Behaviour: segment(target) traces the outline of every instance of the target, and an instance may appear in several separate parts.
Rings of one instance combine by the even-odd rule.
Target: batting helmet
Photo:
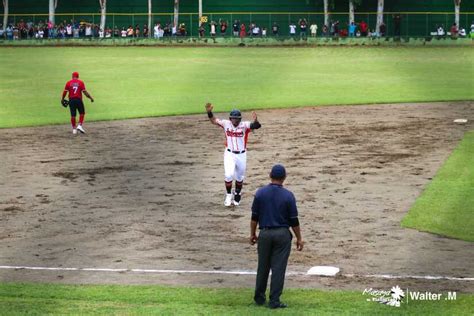
[[[242,117],[241,112],[239,110],[235,109],[233,109],[230,113],[229,118],[232,119],[241,119]]]

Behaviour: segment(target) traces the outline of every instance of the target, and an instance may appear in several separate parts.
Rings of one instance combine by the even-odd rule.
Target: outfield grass
[[[18,284],[6,283],[0,285],[0,310],[10,315],[35,314],[126,314],[149,315],[181,314],[192,315],[202,314],[211,315],[264,315],[268,314],[303,315],[469,315],[472,311],[474,296],[457,293],[456,300],[424,301],[404,301],[399,308],[385,305],[367,300],[368,296],[356,291],[328,291],[296,289],[285,290],[282,298],[290,306],[285,310],[272,311],[265,307],[258,307],[252,304],[252,291],[248,289],[177,288],[158,286],[55,285],[51,284]],[[448,293],[441,293],[445,297]]]
[[[297,106],[455,100],[474,100],[472,69],[474,50],[469,47],[444,47],[432,48],[416,47],[367,48],[355,47],[276,48],[148,48],[144,47],[94,48],[8,48],[2,47],[0,54],[0,128],[68,123],[68,113],[60,104],[60,97],[65,83],[73,71],[79,71],[88,89],[97,101],[93,104],[86,102],[87,120],[104,120],[180,114],[203,113],[206,101],[214,102],[216,111],[227,111],[234,107],[242,109],[284,108]]]
[[[462,141],[454,151],[426,189],[411,208],[407,216],[402,220],[402,226],[465,240],[474,242],[474,131],[467,133]]]

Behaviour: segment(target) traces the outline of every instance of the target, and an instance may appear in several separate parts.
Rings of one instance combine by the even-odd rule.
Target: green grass
[[[416,201],[402,222],[402,226],[465,240],[474,242],[474,130],[466,134],[464,138],[449,158],[423,193]]]
[[[93,105],[86,101],[87,120],[106,120],[141,117],[197,113],[203,113],[206,101],[215,103],[215,111],[227,111],[235,107],[243,110],[318,105],[412,102],[474,99],[472,68],[474,50],[469,47],[405,47],[375,48],[345,47],[281,48],[192,48],[176,47],[158,48],[136,47],[83,47],[14,48],[1,47],[0,55],[0,128],[68,123],[68,112],[59,103],[63,87],[73,71],[79,71],[89,91],[97,99]]]
[[[458,294],[456,300],[426,301],[415,301],[403,302],[399,308],[387,306],[367,300],[368,296],[362,295],[362,291],[326,291],[303,289],[285,289],[282,299],[290,306],[287,310],[272,311],[265,307],[257,307],[252,304],[252,290],[245,289],[180,288],[157,286],[77,285],[28,284],[3,283],[0,287],[0,312],[10,315],[33,314],[128,314],[144,315],[153,314],[157,315],[178,314],[195,315],[199,314],[214,315],[263,315],[267,314],[302,315],[469,315],[474,304],[474,295]]]

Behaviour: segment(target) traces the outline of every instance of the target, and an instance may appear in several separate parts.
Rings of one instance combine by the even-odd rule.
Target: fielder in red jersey
[[[72,75],[72,80],[68,81],[65,86],[62,96],[61,103],[66,106],[69,105],[71,116],[71,122],[73,130],[73,134],[77,134],[77,130],[81,132],[81,133],[85,133],[85,130],[82,125],[84,121],[85,111],[84,105],[82,99],[82,93],[93,102],[95,101],[87,91],[85,87],[84,82],[79,79],[79,73],[75,71]],[[76,128],[76,114],[78,111],[80,115],[79,118],[79,123]],[[64,99],[68,93],[69,95],[69,100],[68,102]]]

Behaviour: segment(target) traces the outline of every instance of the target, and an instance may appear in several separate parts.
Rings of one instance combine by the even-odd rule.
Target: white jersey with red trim
[[[247,140],[248,140],[248,136],[251,130],[249,121],[245,121],[241,122],[236,128],[230,120],[220,119],[216,119],[216,123],[223,128],[225,134],[226,140],[226,148],[234,152],[246,150]]]

